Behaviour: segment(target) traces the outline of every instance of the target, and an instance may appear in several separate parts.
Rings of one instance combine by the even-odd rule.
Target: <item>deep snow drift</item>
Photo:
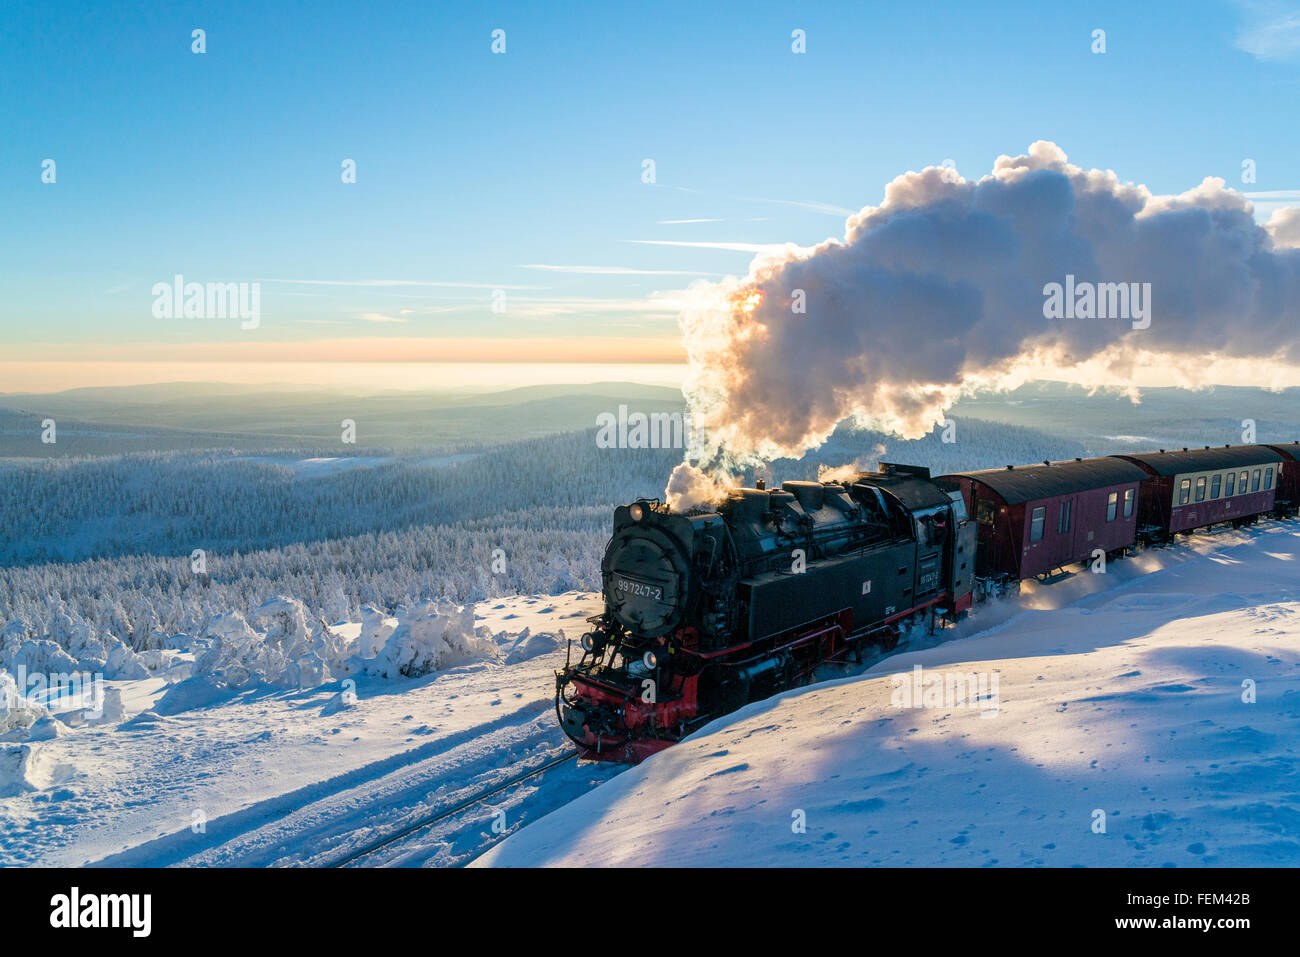
[[[1247,531],[1215,530],[1110,566],[1107,575],[1081,573],[1050,585],[1028,587],[1020,599],[982,607],[943,644],[886,658],[861,676],[843,678],[748,706],[514,834],[475,862],[484,865],[1080,865],[1095,866],[1300,865],[1300,527],[1269,523]],[[947,678],[947,699],[927,678]]]

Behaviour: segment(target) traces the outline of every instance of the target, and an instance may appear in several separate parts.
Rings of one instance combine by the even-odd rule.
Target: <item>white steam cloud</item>
[[[1108,171],[1074,167],[1056,144],[1039,141],[1024,155],[998,157],[991,174],[970,182],[950,168],[933,167],[899,176],[887,187],[883,203],[848,217],[845,236],[806,249],[792,245],[756,257],[746,278],[694,284],[681,320],[690,366],[685,392],[699,426],[688,462],[727,470],[815,449],[846,419],[911,439],[927,434],[960,395],[982,388],[1012,388],[1034,378],[1061,378],[1104,386],[1129,385],[1148,362],[1189,387],[1236,377],[1261,385],[1293,385],[1300,358],[1300,212],[1281,209],[1265,228],[1255,222],[1249,200],[1213,177],[1181,195],[1159,196]],[[1120,318],[1048,319],[1044,315],[1045,286],[1067,282],[1149,284],[1149,327]]]

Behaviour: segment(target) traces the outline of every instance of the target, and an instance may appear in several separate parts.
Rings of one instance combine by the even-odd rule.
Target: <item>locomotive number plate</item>
[[[614,575],[612,583],[614,590],[624,596],[647,597],[658,601],[662,600],[663,591],[661,586],[655,586],[618,575]]]

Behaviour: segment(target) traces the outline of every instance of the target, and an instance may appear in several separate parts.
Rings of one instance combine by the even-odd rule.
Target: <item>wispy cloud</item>
[[[717,276],[722,274],[717,273],[682,270],[660,270],[615,266],[556,265],[540,264],[525,264],[521,268],[556,272],[595,275],[698,276]]]
[[[357,317],[361,320],[370,323],[405,323],[409,321],[407,318],[395,317],[373,312],[366,312]]]
[[[441,287],[494,290],[499,289],[516,289],[520,290],[543,289],[547,287],[512,285],[497,283],[476,283],[452,281],[404,280],[382,279],[336,280],[264,278],[255,281],[266,283],[277,283],[303,285],[355,287]]]
[[[730,220],[723,218],[702,218],[680,219],[669,219],[656,221],[656,225],[700,224],[711,223],[722,223],[731,221],[748,222],[764,222],[769,221],[769,217],[748,217],[738,220]]]
[[[838,217],[845,217],[853,215],[859,211],[827,203],[808,201],[799,201],[740,196],[735,198],[745,201],[780,205],[803,208],[817,212]]]
[[[655,291],[644,298],[597,298],[569,297],[565,298],[515,297],[509,300],[507,315],[519,318],[541,319],[631,313],[643,317],[675,317],[685,306],[685,293],[681,290]]]
[[[1242,195],[1254,201],[1276,202],[1283,201],[1300,201],[1300,189],[1261,191],[1244,192]]]
[[[1264,61],[1288,60],[1300,55],[1300,5],[1282,0],[1239,0],[1238,5],[1242,12],[1243,21],[1239,27],[1236,39],[1236,47]]]
[[[739,242],[676,241],[664,240],[624,240],[624,242],[634,244],[714,249],[756,254],[781,251],[786,249],[789,244],[784,243],[762,244]]]
[[[762,203],[802,208],[816,212],[841,218],[853,215],[859,211],[824,202],[801,200],[790,200],[720,193],[712,193],[702,190],[679,186],[667,186],[663,184],[655,184],[663,187],[699,195],[712,195],[726,199],[744,202]]]
[[[1252,202],[1257,220],[1265,220],[1271,215],[1282,209],[1300,206],[1300,189],[1260,191],[1245,192],[1242,194]]]

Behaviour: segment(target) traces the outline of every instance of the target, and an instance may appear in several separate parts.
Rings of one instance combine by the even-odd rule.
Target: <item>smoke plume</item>
[[[1265,227],[1256,224],[1246,198],[1213,177],[1181,195],[1156,195],[1107,171],[1076,168],[1057,145],[1040,140],[1024,156],[999,156],[991,173],[971,182],[949,167],[905,173],[888,185],[881,205],[867,207],[847,220],[844,238],[757,257],[745,278],[694,284],[681,320],[690,366],[685,392],[700,429],[686,459],[709,469],[729,469],[816,449],[845,419],[911,439],[927,434],[959,396],[974,390],[1012,388],[1031,379],[1054,378],[1111,387],[1128,386],[1148,366],[1189,387],[1234,380],[1277,387],[1293,384],[1300,359],[1300,236],[1296,211],[1283,210]],[[1094,300],[1066,305],[1072,318],[1047,318],[1051,283],[1071,293],[1090,285],[1099,290]],[[1132,288],[1134,315],[1107,318],[1102,283]],[[1110,313],[1125,307],[1111,286]]]

